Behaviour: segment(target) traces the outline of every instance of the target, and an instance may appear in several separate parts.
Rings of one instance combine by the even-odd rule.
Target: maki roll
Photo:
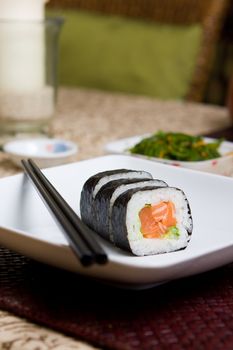
[[[93,219],[94,221],[92,226],[95,227],[95,231],[99,233],[103,237],[111,241],[113,241],[112,229],[111,224],[111,214],[113,205],[117,197],[124,192],[130,189],[138,188],[138,187],[142,188],[146,186],[149,187],[161,187],[168,186],[164,181],[155,179],[144,179],[136,178],[134,179],[121,179],[109,182],[104,185],[98,192],[94,199],[93,206],[95,209],[95,213]]]
[[[93,204],[95,198],[102,186],[111,181],[119,179],[131,179],[135,178],[152,179],[152,175],[145,171],[140,171],[124,169],[116,169],[118,170],[113,170],[101,172],[96,174],[92,176],[86,181],[84,185],[81,193],[80,206],[81,218],[87,225],[95,230],[94,223],[94,214],[96,210]]]
[[[191,237],[193,224],[189,202],[185,194],[180,188],[170,187],[163,180],[155,179],[148,172],[123,169],[118,169],[99,173],[89,178],[85,183],[82,190],[80,202],[81,217],[84,222],[101,236],[111,242],[118,247],[131,252],[135,255],[142,256],[170,252],[183,249],[187,246]]]
[[[147,187],[131,189],[121,194],[115,201],[112,208],[111,217],[111,224],[114,244],[120,248],[128,250],[134,254],[139,256],[156,254],[169,252],[185,248],[190,240],[192,229],[192,218],[189,204],[184,192],[180,189],[172,187],[157,187],[151,188]]]

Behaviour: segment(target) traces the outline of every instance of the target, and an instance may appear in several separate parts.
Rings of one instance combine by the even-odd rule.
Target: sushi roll
[[[191,236],[193,223],[189,204],[184,192],[180,189],[172,187],[155,187],[153,188],[146,187],[130,189],[118,196],[113,205],[111,215],[111,222],[114,244],[121,248],[129,251],[138,256],[151,255],[161,253],[165,253],[182,249],[187,246]]]
[[[141,188],[146,186],[149,187],[161,187],[168,186],[165,182],[161,180],[151,179],[144,179],[137,178],[133,179],[122,179],[111,181],[105,184],[98,192],[94,199],[93,206],[95,209],[95,215],[93,219],[94,221],[93,225],[92,225],[99,234],[106,239],[112,241],[113,239],[112,231],[111,226],[111,215],[112,207],[117,197],[124,192],[128,190],[140,187]]]
[[[131,179],[135,178],[152,179],[152,175],[145,171],[140,171],[124,169],[118,169],[114,170],[106,171],[95,174],[86,181],[84,185],[81,193],[80,206],[81,217],[84,222],[91,228],[96,229],[93,227],[94,219],[95,208],[93,206],[93,202],[98,192],[101,188],[103,186],[110,181],[121,179]]]

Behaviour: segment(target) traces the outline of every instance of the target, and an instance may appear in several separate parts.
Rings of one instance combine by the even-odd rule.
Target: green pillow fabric
[[[61,35],[60,44],[59,82],[63,85],[70,86],[77,86],[153,96],[165,99],[181,99],[186,95],[193,74],[202,33],[201,25],[186,26],[166,25],[121,17],[67,10],[52,13],[61,15],[65,20]]]

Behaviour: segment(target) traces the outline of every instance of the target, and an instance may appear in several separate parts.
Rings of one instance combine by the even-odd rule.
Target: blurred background
[[[50,0],[47,5],[47,16],[62,16],[65,22],[61,36],[60,51],[59,84],[66,86],[77,86],[145,95],[166,99],[182,99],[219,105],[226,105],[229,94],[229,88],[233,73],[233,0],[86,0]]]

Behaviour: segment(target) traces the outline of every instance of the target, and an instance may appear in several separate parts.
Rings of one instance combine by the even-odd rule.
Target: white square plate
[[[138,154],[131,154],[129,149],[146,137],[151,136],[151,134],[144,134],[146,135],[135,136],[127,138],[117,140],[109,143],[105,145],[105,151],[108,153],[114,154],[131,155],[139,157],[143,159],[149,159],[152,161],[158,162],[175,166],[183,167],[195,170],[207,172],[214,173],[227,176],[233,176],[233,143],[228,141],[222,142],[219,148],[220,157],[214,159],[198,161],[189,161],[171,160],[162,158],[150,157]],[[210,138],[203,138],[207,143],[216,141],[216,139]]]
[[[216,175],[178,168],[134,157],[114,155],[101,157],[48,169],[43,171],[46,175],[75,211],[79,212],[80,193],[85,180],[95,173],[106,170],[124,168],[150,171],[154,178],[162,179],[170,185],[183,189],[189,199],[194,223],[193,235],[188,246],[185,250],[169,253],[143,257],[134,256],[115,247],[99,238],[109,257],[109,263],[103,266],[93,266],[85,268],[80,265],[68,246],[65,239],[36,191],[26,176],[22,174],[0,179],[0,244],[39,261],[95,278],[112,283],[142,288],[206,271],[233,261],[233,227],[232,223],[233,197],[233,179]]]

